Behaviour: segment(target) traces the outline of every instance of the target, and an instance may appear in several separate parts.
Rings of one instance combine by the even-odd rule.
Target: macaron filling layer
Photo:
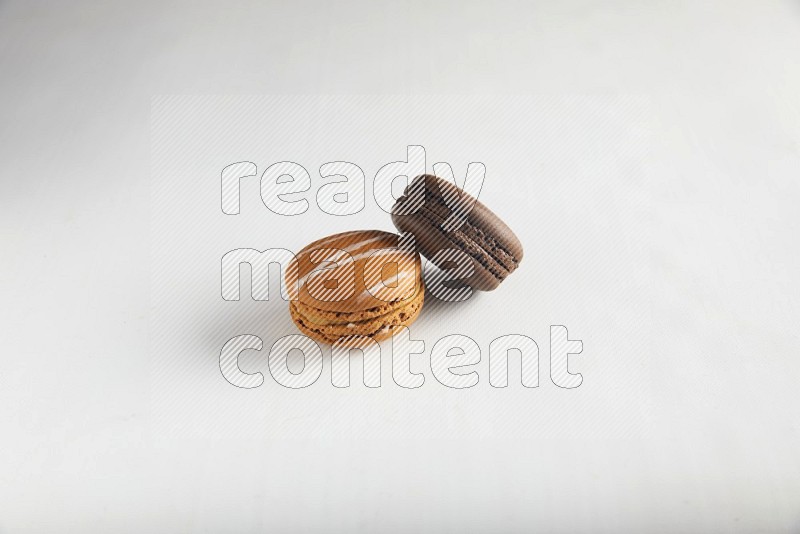
[[[359,320],[355,318],[357,314],[351,316],[345,315],[336,319],[330,319],[317,314],[315,310],[302,303],[294,301],[290,302],[290,313],[295,323],[302,332],[316,339],[321,339],[331,344],[342,337],[357,335],[371,337],[377,340],[388,338],[397,327],[410,325],[417,317],[424,301],[424,291],[420,291],[412,300],[401,302],[401,306],[392,309],[381,315]]]

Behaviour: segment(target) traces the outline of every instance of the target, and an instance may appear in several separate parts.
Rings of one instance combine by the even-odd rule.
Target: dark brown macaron
[[[445,252],[436,257],[441,250],[456,249],[465,253],[471,258],[474,270],[473,275],[463,279],[463,283],[477,290],[488,291],[496,289],[505,278],[517,268],[523,256],[522,244],[510,228],[486,206],[447,181],[432,175],[421,175],[412,181],[392,209],[392,221],[399,231],[413,233],[417,250],[439,267],[445,269],[454,267]],[[453,220],[461,223],[452,225]]]

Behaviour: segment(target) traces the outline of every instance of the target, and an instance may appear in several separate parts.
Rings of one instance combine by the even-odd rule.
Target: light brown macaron
[[[316,341],[331,344],[345,336],[365,336],[378,341],[389,338],[398,327],[410,325],[418,316],[424,301],[421,260],[418,253],[401,242],[397,234],[373,230],[340,233],[318,240],[303,248],[296,256],[296,263],[288,269],[286,276],[287,287],[297,284],[297,299],[291,300],[289,306],[292,319],[301,332]]]

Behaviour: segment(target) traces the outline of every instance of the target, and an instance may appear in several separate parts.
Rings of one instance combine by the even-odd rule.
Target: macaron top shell
[[[412,249],[402,249],[398,234],[374,230],[361,230],[341,233],[323,238],[304,247],[296,256],[295,264],[287,270],[286,278],[287,286],[299,283],[298,302],[321,311],[351,313],[386,307],[390,304],[413,299],[420,291],[424,291],[422,284],[422,268],[419,255]]]

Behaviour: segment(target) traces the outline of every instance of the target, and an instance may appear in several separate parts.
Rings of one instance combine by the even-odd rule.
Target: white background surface
[[[0,3],[0,103],[3,366],[0,376],[0,532],[91,531],[609,531],[796,531],[800,526],[800,411],[797,319],[800,143],[800,7],[791,2],[615,3],[456,4],[228,5],[160,3],[104,6]],[[494,137],[477,157],[487,160],[487,190],[481,196],[525,237],[526,263],[501,289],[455,311],[432,308],[418,327],[429,351],[447,315],[447,334],[465,324],[485,351],[491,338],[523,327],[546,353],[548,324],[564,323],[585,348],[575,361],[586,382],[576,390],[560,391],[545,379],[537,390],[491,389],[485,371],[476,390],[454,392],[434,383],[428,369],[423,388],[410,393],[387,383],[379,391],[334,391],[325,372],[312,393],[283,390],[270,381],[252,392],[239,392],[208,370],[222,342],[258,309],[246,305],[230,317],[206,299],[204,278],[223,251],[209,238],[194,269],[173,288],[176,312],[186,311],[178,335],[192,345],[159,346],[158,301],[151,296],[151,278],[165,271],[157,253],[157,231],[157,197],[151,197],[151,97],[160,94],[490,94],[499,107],[517,93],[555,116],[520,126],[535,139],[523,162],[545,162],[523,179],[511,171],[519,139],[502,150]],[[352,159],[373,176],[378,164],[401,158],[404,144],[423,143],[434,160],[463,166],[464,139],[482,140],[474,130],[443,136],[433,124],[424,124],[424,140],[372,129],[352,147]],[[643,146],[644,169],[615,173],[597,163],[617,157],[575,148],[594,146],[619,154],[621,137],[593,128],[592,114],[605,112],[622,131],[639,121],[629,106],[588,106],[587,115],[554,122],[570,95],[588,95],[588,102],[647,102],[645,137],[632,136],[632,146]],[[340,153],[347,137],[327,142],[323,127],[301,156],[277,155],[241,134],[243,156],[196,165],[196,183],[214,182],[222,165],[247,158],[264,167],[277,159],[296,159],[312,170]],[[336,227],[312,209],[286,244],[296,248]],[[241,218],[243,246],[256,246],[253,226],[269,218],[256,199],[252,219]],[[486,321],[505,305],[532,311],[530,318],[509,314],[507,327]],[[626,244],[606,238],[602,228],[630,231]],[[622,267],[620,293],[608,285],[614,267]],[[212,233],[226,249],[237,228]],[[564,248],[560,236],[599,250]],[[163,380],[165,368],[180,379],[172,390]],[[186,194],[201,201],[209,190],[200,185]],[[505,201],[508,183],[525,191]],[[463,116],[466,128],[492,125]],[[379,225],[365,213],[358,226]],[[194,168],[177,167],[179,182]],[[562,125],[548,138],[545,125]]]
[[[625,437],[648,432],[651,368],[640,363],[651,336],[649,297],[649,188],[647,172],[648,106],[644,99],[625,97],[516,97],[488,96],[204,98],[178,97],[155,98],[153,110],[153,161],[151,326],[154,411],[159,436],[354,439],[520,439],[507,454],[524,454],[522,439]],[[224,301],[220,294],[220,265],[223,254],[240,248],[301,250],[305,245],[332,233],[361,228],[394,231],[390,216],[379,207],[373,177],[384,164],[405,157],[408,143],[425,145],[428,170],[438,161],[447,160],[462,181],[469,161],[484,162],[487,174],[479,198],[501,211],[527,248],[523,268],[493,293],[475,295],[465,303],[444,303],[429,294],[421,317],[411,328],[412,338],[424,340],[427,356],[414,358],[412,371],[427,369],[426,383],[417,391],[405,391],[392,380],[391,342],[384,343],[383,391],[340,391],[331,385],[329,364],[323,378],[306,391],[286,391],[271,379],[258,393],[238,390],[220,376],[219,352],[226,341],[240,334],[260,335],[268,350],[243,356],[240,364],[246,372],[266,371],[269,349],[280,337],[298,333],[279,294],[279,279],[270,283],[271,301],[251,300],[248,267],[244,270],[240,301]],[[521,388],[519,362],[514,360],[509,373],[516,387],[500,392],[489,386],[489,342],[506,334],[522,334],[537,340],[543,353],[541,390]],[[483,357],[477,369],[484,379],[474,390],[448,391],[433,377],[427,355],[439,339],[451,334],[467,335],[482,346]],[[309,210],[297,216],[280,216],[267,209],[260,197],[259,180],[268,165],[288,157],[313,172],[311,191],[286,198],[309,198]],[[331,216],[318,207],[315,195],[324,181],[317,171],[324,162],[340,160],[357,163],[366,173],[366,206],[349,216]],[[574,335],[586,331],[588,366],[576,358],[571,368],[593,376],[580,391],[562,391],[549,380],[549,325],[566,325]],[[240,214],[224,215],[220,208],[220,175],[222,168],[246,156],[259,165],[258,176],[240,180]],[[363,384],[360,363],[353,365],[351,383]]]

